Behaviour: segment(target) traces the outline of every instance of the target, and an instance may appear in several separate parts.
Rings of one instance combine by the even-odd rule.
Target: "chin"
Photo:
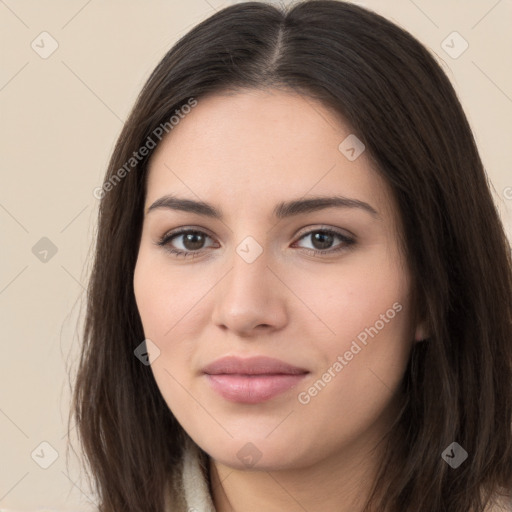
[[[206,453],[216,461],[234,470],[273,471],[296,468],[309,465],[313,461],[306,461],[304,452],[305,448],[303,443],[295,442],[288,437],[271,439],[265,439],[266,433],[259,438],[248,435],[243,437],[226,440],[222,443],[208,441],[203,438],[196,442]]]

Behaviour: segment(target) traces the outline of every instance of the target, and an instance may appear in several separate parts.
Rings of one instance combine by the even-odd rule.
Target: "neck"
[[[217,512],[280,512],[284,509],[288,512],[303,512],[307,510],[321,510],[325,512],[358,512],[362,511],[374,481],[384,442],[376,446],[381,437],[371,432],[367,432],[368,436],[364,438],[360,437],[342,448],[333,451],[330,456],[306,467],[283,469],[276,471],[254,471],[233,469],[210,458],[210,474],[213,499]]]

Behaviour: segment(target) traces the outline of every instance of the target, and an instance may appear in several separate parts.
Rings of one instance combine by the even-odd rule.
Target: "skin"
[[[158,208],[145,215],[134,279],[135,295],[145,334],[161,351],[150,365],[164,400],[190,437],[209,454],[214,503],[218,511],[322,511],[353,512],[360,510],[379,459],[379,449],[371,453],[396,414],[397,392],[413,344],[427,335],[414,317],[408,268],[397,243],[401,224],[388,186],[372,167],[365,152],[351,162],[337,147],[352,132],[343,120],[315,100],[285,90],[267,89],[215,95],[198,99],[198,104],[157,147],[149,166],[145,210],[165,194],[211,203],[225,214],[221,220],[189,212]],[[201,368],[224,355],[267,355],[310,371],[300,385],[259,404],[230,403],[210,388]],[[335,194],[367,202],[379,213],[375,216],[360,208],[327,208],[282,219],[272,217],[273,206],[282,201]],[[365,328],[373,325],[397,302],[402,308],[357,354],[332,377],[334,363],[350,349],[352,343]],[[162,236],[182,226],[206,232],[205,242],[192,245],[179,235],[167,245],[196,254],[178,258],[156,244]],[[311,235],[327,227],[357,240],[349,246],[335,236],[325,254],[313,254],[319,247]],[[235,249],[248,235],[254,238],[264,252],[249,264]],[[305,405],[297,399],[331,368],[331,380]],[[259,460],[252,467],[236,455],[250,441],[257,449]]]

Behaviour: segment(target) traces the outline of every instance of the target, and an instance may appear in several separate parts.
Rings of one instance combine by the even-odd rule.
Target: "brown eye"
[[[157,242],[157,245],[164,247],[166,251],[176,256],[193,257],[201,255],[207,247],[212,247],[214,244],[205,245],[208,239],[212,241],[211,237],[202,231],[189,229],[165,235]],[[341,233],[331,229],[318,229],[308,232],[301,236],[299,240],[303,240],[310,239],[312,247],[298,246],[301,248],[315,254],[326,254],[333,253],[346,249],[355,243],[355,239],[349,237]],[[338,244],[335,240],[339,240]]]
[[[181,255],[185,256],[189,255],[193,256],[198,255],[207,247],[211,246],[211,244],[207,246],[205,244],[207,240],[212,238],[202,231],[194,230],[181,230],[181,231],[165,235],[161,238],[157,245],[162,246],[170,253],[176,255]]]
[[[305,247],[301,247],[314,253],[318,252],[325,253],[333,253],[347,248],[351,245],[355,243],[355,240],[339,232],[329,229],[318,229],[309,232],[303,235],[299,240],[306,240],[309,238],[312,247]],[[336,243],[336,239],[340,240],[341,242]]]
[[[313,234],[312,233],[311,238],[312,242],[316,249],[322,250],[327,249],[331,247],[335,238],[333,234],[327,233],[317,232]]]
[[[204,244],[205,240],[204,234],[197,232],[191,232],[181,235],[183,237],[182,242],[185,248],[192,251],[201,249]]]

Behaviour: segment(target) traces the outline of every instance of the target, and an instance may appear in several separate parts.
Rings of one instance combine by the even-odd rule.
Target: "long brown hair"
[[[133,154],[155,137],[155,130],[193,98],[198,102],[208,93],[249,88],[283,87],[316,99],[343,117],[364,144],[376,168],[392,188],[403,226],[402,241],[413,277],[415,309],[426,322],[429,339],[415,345],[404,377],[402,409],[386,440],[387,450],[365,510],[412,512],[483,512],[491,497],[512,488],[512,267],[509,244],[492,198],[490,187],[469,125],[451,83],[431,54],[411,35],[378,14],[345,2],[312,0],[281,9],[253,1],[224,8],[195,27],[174,45],[149,77],[119,137],[108,168],[100,205],[94,264],[90,278],[81,357],[75,383],[70,421],[75,418],[80,441],[100,500],[100,512],[164,512],[164,489],[179,462],[186,435],[160,394],[149,366],[140,363],[133,351],[145,340],[132,283],[142,227],[146,175],[152,148],[134,164]],[[468,453],[468,459],[455,470],[440,455],[455,441]]]

